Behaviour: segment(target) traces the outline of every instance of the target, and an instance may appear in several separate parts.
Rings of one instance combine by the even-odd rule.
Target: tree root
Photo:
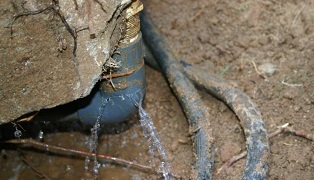
[[[62,153],[66,155],[73,154],[71,155],[76,155],[84,157],[88,156],[89,157],[93,157],[97,156],[97,158],[106,160],[110,162],[115,163],[120,165],[137,169],[144,172],[158,175],[162,176],[162,172],[159,172],[155,170],[151,167],[143,165],[129,161],[122,159],[105,155],[101,154],[97,154],[90,152],[80,150],[76,150],[47,144],[36,141],[32,139],[12,139],[14,140],[9,140],[1,143],[19,144],[32,147],[46,151],[52,152],[55,153]],[[168,174],[172,177],[176,179],[183,179],[183,178],[179,176],[172,173],[173,174]]]

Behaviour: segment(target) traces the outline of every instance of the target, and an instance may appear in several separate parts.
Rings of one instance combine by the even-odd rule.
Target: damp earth
[[[299,1],[295,0],[277,1],[253,1],[201,0],[197,1],[187,0],[149,0],[142,1],[156,25],[161,31],[176,57],[208,71],[219,75],[232,82],[232,84],[246,93],[258,107],[262,114],[268,132],[274,132],[278,126],[289,123],[295,128],[308,132],[314,132],[314,29],[314,2],[310,0]],[[161,73],[146,66],[147,91],[143,106],[152,119],[166,152],[168,161],[171,165],[172,172],[186,179],[190,176],[191,166],[193,159],[192,145],[189,133],[187,120],[170,88]],[[314,143],[306,139],[284,133],[270,140],[269,179],[291,180],[296,179],[314,179]],[[134,115],[128,121],[118,125],[105,127],[99,139],[98,146],[99,153],[154,167],[157,171],[159,167],[159,158],[157,153],[152,157],[149,153],[149,144],[143,135],[138,116]],[[238,154],[245,149],[245,138],[239,121],[232,111],[223,103],[200,89],[202,97],[209,109],[210,121],[215,139],[215,168],[219,167],[233,156]],[[55,154],[30,148],[21,150],[36,169],[52,179],[88,179],[93,178],[93,174],[85,171],[84,158]],[[74,122],[69,126],[61,127],[56,122],[36,125],[35,133],[40,133],[39,129],[43,127],[44,136],[40,140],[46,143],[76,149],[88,151],[89,130]],[[25,161],[19,152],[12,148],[1,146],[0,179],[40,179],[31,167]],[[161,177],[142,172],[131,168],[104,162],[99,169],[99,179],[157,179]],[[215,177],[212,179],[241,179],[245,162],[245,157]]]

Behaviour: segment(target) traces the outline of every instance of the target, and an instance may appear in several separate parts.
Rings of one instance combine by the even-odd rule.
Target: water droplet
[[[95,154],[93,157],[94,162],[94,166],[92,172],[96,174],[98,174],[98,170],[100,166],[99,162],[98,164],[96,153],[97,155],[98,139],[98,135],[100,127],[101,127],[100,122],[103,112],[105,107],[108,102],[108,100],[104,98],[102,98],[102,104],[99,108],[99,112],[95,123],[94,125],[91,129],[91,136],[88,143],[89,145],[90,152],[94,153]],[[90,161],[88,158],[88,162],[86,158],[85,163],[85,169],[88,170],[88,166]]]
[[[100,162],[99,164],[97,160],[94,161],[93,173],[98,174],[99,172],[99,167],[101,166]]]
[[[42,140],[44,135],[43,131],[40,130],[39,134],[38,135],[38,139],[41,140]]]
[[[70,171],[71,170],[71,166],[69,165],[66,166],[66,171]]]
[[[20,138],[22,136],[22,132],[20,130],[16,129],[14,133],[14,135],[16,138]]]
[[[86,155],[85,162],[85,167],[84,167],[87,172],[89,168],[89,166],[90,158],[87,156]]]

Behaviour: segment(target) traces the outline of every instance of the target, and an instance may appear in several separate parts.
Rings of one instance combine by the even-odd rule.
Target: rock
[[[283,97],[290,100],[293,99],[294,99],[298,96],[297,92],[293,89],[289,89],[287,90],[283,93]]]
[[[219,19],[216,19],[218,18],[214,16],[210,18],[210,22],[214,25],[218,24],[219,23]]]
[[[190,140],[189,138],[182,138],[178,139],[178,142],[182,144],[187,144],[191,141]]]
[[[171,151],[173,152],[177,150],[179,145],[179,142],[178,141],[174,141],[171,146]]]
[[[266,63],[264,64],[263,64],[259,66],[258,65],[258,70],[267,75],[268,76],[272,76],[276,70],[276,66],[270,63]]]
[[[120,27],[118,23],[123,23],[122,17],[115,14],[117,8],[122,4],[122,0],[106,0],[107,6],[105,11],[98,5],[93,6],[93,23],[96,36],[93,40],[88,30],[78,30],[89,26],[88,15],[85,10],[87,4],[83,1],[77,1],[78,9],[75,8],[75,1],[59,1],[58,8],[63,17],[63,19],[58,16],[56,12],[50,10],[30,16],[26,16],[16,19],[13,25],[13,39],[4,22],[9,22],[17,14],[28,11],[32,11],[49,7],[54,3],[48,1],[31,0],[33,1],[25,1],[25,6],[21,9],[14,9],[11,1],[0,1],[1,25],[0,32],[1,46],[1,50],[7,53],[1,53],[0,64],[1,69],[0,84],[0,124],[9,122],[25,114],[42,109],[46,109],[70,102],[88,95],[96,83],[97,83],[102,72],[102,65],[110,56],[111,51],[120,39],[120,31],[115,31],[116,27]],[[76,31],[76,46],[71,31]],[[67,21],[66,25],[63,20]]]
[[[293,108],[295,112],[298,112],[301,108],[302,107],[295,105],[297,106],[293,106],[295,107]]]

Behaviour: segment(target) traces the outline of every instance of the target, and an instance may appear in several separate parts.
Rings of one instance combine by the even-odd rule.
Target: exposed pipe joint
[[[126,25],[120,45],[111,60],[113,60],[115,65],[114,67],[109,66],[109,69],[103,77],[104,80],[101,82],[99,91],[95,93],[91,99],[86,99],[87,105],[78,110],[78,114],[81,121],[86,124],[94,124],[98,118],[101,124],[121,122],[133,114],[137,109],[134,103],[134,100],[138,102],[142,99],[145,94],[145,75],[143,53],[143,47],[142,36],[140,32],[140,27],[139,12],[143,9],[143,5],[140,0],[135,0],[125,9],[124,16]]]

